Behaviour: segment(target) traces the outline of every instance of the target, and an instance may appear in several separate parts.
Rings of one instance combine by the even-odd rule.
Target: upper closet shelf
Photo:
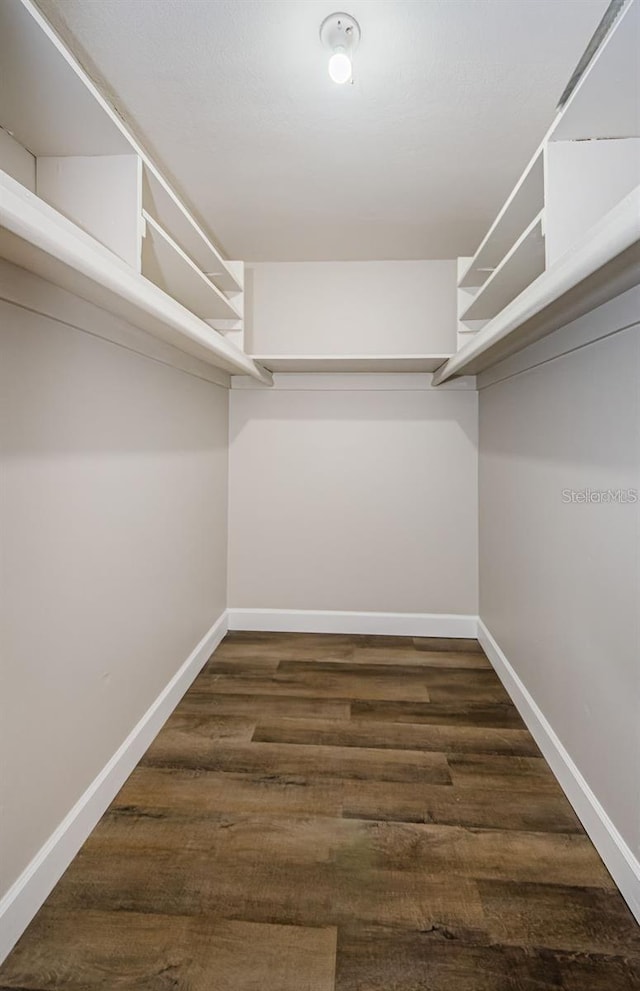
[[[640,136],[640,86],[638,82],[638,44],[640,37],[640,1],[630,0],[623,9],[564,105],[557,113],[541,143],[517,184],[485,236],[458,283],[460,289],[474,289],[483,286],[509,250],[537,214],[543,209],[545,201],[545,149],[551,141],[588,141],[621,139]]]
[[[542,210],[518,239],[460,317],[461,321],[489,320],[496,316],[501,310],[544,271],[545,263],[545,246],[542,231]]]
[[[433,372],[450,358],[449,354],[415,354],[411,355],[399,354],[392,355],[253,355],[255,360],[272,372],[305,372],[328,373],[337,372],[364,373]]]
[[[68,51],[60,42],[35,5],[16,0],[0,3],[0,60],[2,67],[0,93],[0,123],[25,148],[34,156],[83,156],[131,154],[131,141],[118,118]]]
[[[143,205],[147,214],[155,220],[164,230],[172,232],[176,240],[206,276],[212,279],[220,289],[227,293],[237,293],[243,291],[243,263],[224,259],[192,216],[177,198],[171,189],[148,159],[143,159]]]
[[[637,0],[629,0],[621,10],[607,37],[598,50],[553,123],[547,139],[554,141],[608,140],[639,136],[640,131],[640,88],[638,84],[638,70],[640,39],[640,5]]]
[[[507,201],[481,243],[464,274],[459,281],[460,288],[474,288],[482,286],[490,277],[505,255],[514,244],[522,232],[541,211],[544,204],[543,150],[539,148]]]
[[[593,55],[590,47],[578,66],[564,100],[532,160],[468,265],[459,258],[458,303],[458,352],[434,375],[434,385],[457,375],[474,374],[547,335],[640,282],[640,76],[638,52],[640,33],[640,0],[628,0],[617,8],[613,20]]]
[[[157,285],[163,288],[174,298],[203,320],[216,319],[241,319],[241,314],[233,302],[229,299],[212,283],[174,240],[170,236],[147,212],[143,210],[143,216],[146,226],[146,235],[143,240],[142,257],[142,272]]]
[[[271,384],[271,375],[187,308],[139,273],[92,237],[10,176],[0,171],[0,256],[89,301],[166,341],[174,346],[232,374],[248,375],[266,384]]]
[[[2,67],[0,93],[0,125],[34,159],[130,155],[138,155],[143,167],[142,204],[149,214],[183,249],[223,293],[241,293],[243,288],[243,263],[225,259],[161,174],[145,150],[31,0],[10,0],[0,4],[0,63]]]
[[[475,374],[581,316],[612,298],[640,283],[640,186],[637,187],[592,227],[574,248],[568,251],[481,329],[434,375],[434,384],[439,384],[454,376]]]

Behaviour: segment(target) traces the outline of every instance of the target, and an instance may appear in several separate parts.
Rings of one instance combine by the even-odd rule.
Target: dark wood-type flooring
[[[640,988],[640,930],[483,653],[462,644],[406,639],[314,635],[232,634],[225,639],[165,726],[0,971],[0,988],[77,991],[460,991],[629,991]]]

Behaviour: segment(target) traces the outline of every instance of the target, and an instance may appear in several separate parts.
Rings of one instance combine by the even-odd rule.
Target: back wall
[[[430,390],[428,376],[281,376],[277,376],[275,389],[232,389],[230,396],[229,599],[230,607],[323,610],[477,614],[477,393],[467,388]]]

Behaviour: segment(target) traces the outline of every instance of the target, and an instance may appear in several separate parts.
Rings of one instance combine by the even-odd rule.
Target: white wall
[[[96,776],[226,606],[227,510],[227,391],[200,378],[12,304],[0,302],[2,393],[2,524],[1,537],[2,733],[0,894],[9,887]],[[103,331],[107,316],[93,311]]]
[[[640,515],[638,504],[564,502],[563,490],[640,489],[640,337],[637,324],[639,299],[637,290],[615,300],[542,343],[546,352],[530,350],[481,378],[480,409],[480,616],[635,857],[640,855]],[[577,350],[555,356],[564,334],[570,333]],[[590,337],[609,333],[613,336],[589,343]]]
[[[456,351],[456,262],[452,260],[437,261],[407,261],[256,263],[246,268],[247,351],[254,354],[447,354]]]
[[[233,390],[230,395],[230,475],[229,594],[231,607],[288,609],[477,614],[477,394],[473,391],[408,389],[413,377],[396,376],[407,384],[385,390],[386,377],[319,376],[313,389],[300,377],[276,376],[276,389]],[[365,387],[348,386],[359,380]]]

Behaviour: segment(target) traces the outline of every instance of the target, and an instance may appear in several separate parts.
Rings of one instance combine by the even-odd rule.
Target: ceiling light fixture
[[[323,45],[331,54],[328,65],[329,76],[335,83],[341,85],[352,81],[352,57],[358,45],[361,32],[357,21],[350,15],[343,13],[335,13],[324,19],[320,28],[320,37]]]

